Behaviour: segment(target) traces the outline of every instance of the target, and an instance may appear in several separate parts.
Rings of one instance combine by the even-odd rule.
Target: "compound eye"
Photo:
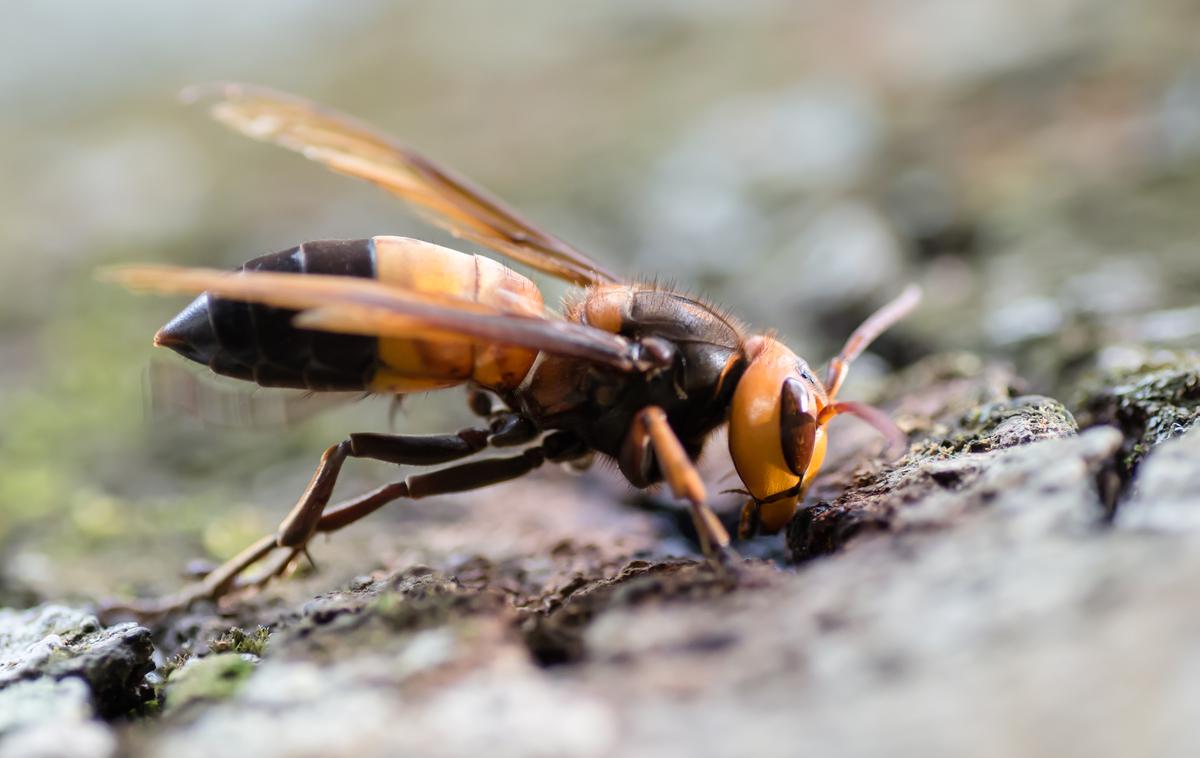
[[[804,477],[813,456],[816,444],[817,421],[815,404],[811,394],[799,379],[790,377],[784,381],[781,393],[780,428],[783,457],[790,471],[797,476]]]

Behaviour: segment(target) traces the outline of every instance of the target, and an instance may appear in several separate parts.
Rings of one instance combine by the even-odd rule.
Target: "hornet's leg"
[[[427,496],[472,489],[518,476],[539,465],[546,456],[539,446],[515,457],[472,462],[438,472],[412,476],[336,506],[329,514],[324,513],[342,465],[347,457],[367,458],[406,465],[432,465],[466,457],[485,448],[489,443],[498,446],[518,444],[536,436],[536,429],[522,417],[512,414],[496,418],[491,429],[467,429],[451,435],[409,436],[374,434],[355,434],[326,450],[305,492],[274,534],[264,536],[190,588],[150,604],[110,605],[105,610],[111,612],[131,611],[139,615],[151,616],[186,607],[201,598],[216,599],[240,587],[236,581],[247,569],[279,548],[288,548],[290,557],[272,566],[265,578],[284,572],[295,556],[302,552],[311,536],[318,531],[333,531],[398,498]],[[534,465],[521,468],[541,455]]]
[[[451,461],[471,455],[487,446],[489,431],[472,427],[456,434],[425,436],[408,436],[377,434],[355,434],[325,451],[308,485],[296,504],[279,526],[276,535],[276,544],[281,547],[293,547],[306,544],[330,498],[343,464],[348,457],[367,458],[404,465],[431,465]]]
[[[702,549],[706,557],[720,565],[726,565],[737,557],[730,546],[730,536],[706,501],[706,491],[702,479],[668,422],[666,413],[658,406],[650,406],[643,409],[636,415],[622,454],[628,460],[622,461],[622,470],[635,470],[643,473],[649,468],[651,448],[662,473],[675,496],[688,500],[694,525],[699,536]]]
[[[370,492],[335,505],[323,513],[317,522],[314,533],[332,533],[369,515],[388,503],[401,498],[416,499],[473,490],[517,478],[530,472],[547,461],[567,463],[589,452],[573,435],[560,432],[547,436],[539,446],[524,450],[519,455],[468,462],[429,473],[413,475],[403,480],[384,485]],[[274,576],[282,574],[304,549],[304,544],[292,548],[286,556],[255,580],[248,582],[246,586],[260,586]]]
[[[429,473],[410,476],[403,480],[384,485],[372,491],[334,505],[327,509],[316,522],[314,533],[332,533],[365,517],[392,501],[402,498],[415,499],[472,490],[523,476],[553,457],[545,446],[530,448],[515,456],[472,461]],[[304,545],[294,546],[256,577],[239,584],[230,589],[264,585],[272,578],[283,574],[305,549]]]
[[[353,434],[346,440],[326,450],[307,488],[291,511],[281,524],[277,533],[277,544],[282,547],[295,547],[305,545],[316,528],[317,522],[328,503],[342,466],[347,457],[366,458],[403,465],[432,465],[448,462],[472,455],[488,446],[502,447],[529,442],[538,432],[531,422],[517,414],[503,414],[494,419],[489,429],[471,428],[447,435],[413,436],[374,434]]]

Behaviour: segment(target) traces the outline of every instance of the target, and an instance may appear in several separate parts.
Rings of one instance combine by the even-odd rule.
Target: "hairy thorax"
[[[744,367],[742,328],[712,306],[687,296],[646,285],[612,285],[591,288],[564,309],[566,318],[640,341],[654,341],[656,347],[670,352],[670,360],[662,370],[632,375],[579,361],[543,355],[533,369],[528,386],[520,398],[521,409],[544,428],[570,429],[597,452],[616,457],[634,414],[649,405],[661,406],[688,453],[697,456],[707,436],[724,422],[729,398]]]

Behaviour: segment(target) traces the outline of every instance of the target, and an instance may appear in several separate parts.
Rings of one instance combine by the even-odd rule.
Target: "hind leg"
[[[422,436],[356,434],[327,449],[304,492],[274,534],[264,536],[195,584],[174,595],[144,604],[115,604],[104,607],[104,612],[131,612],[137,615],[152,616],[187,607],[201,598],[215,600],[248,585],[240,579],[249,568],[281,549],[286,557],[272,565],[265,578],[281,574],[304,549],[314,533],[333,531],[400,497],[415,498],[472,489],[518,476],[536,466],[521,468],[532,461],[530,450],[511,458],[476,461],[392,483],[326,510],[343,463],[349,457],[367,458],[404,465],[433,465],[467,457],[489,446],[515,445],[533,438],[537,432],[526,419],[511,413],[494,418],[491,429],[466,429],[454,434]]]

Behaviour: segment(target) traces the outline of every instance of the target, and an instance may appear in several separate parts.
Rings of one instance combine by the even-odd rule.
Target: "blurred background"
[[[295,423],[278,423],[291,402],[274,393],[240,391],[268,415],[256,425],[150,412],[148,388],[154,358],[149,338],[185,301],[134,296],[92,278],[98,266],[148,260],[227,266],[310,239],[402,234],[453,244],[378,190],[334,175],[283,151],[231,134],[175,97],[189,83],[231,78],[302,93],[368,120],[472,177],[617,271],[670,280],[725,304],[757,328],[777,330],[815,364],[823,361],[864,315],[912,279],[926,288],[926,305],[857,366],[852,391],[866,397],[887,370],[930,352],[961,349],[1014,361],[1034,391],[1059,395],[1089,368],[1141,359],[1140,344],[1193,348],[1200,339],[1200,8],[1188,0],[863,0],[852,2],[622,0],[600,4],[451,2],[209,2],[201,5],[49,0],[7,5],[0,42],[0,606],[56,597],[163,591],[179,585],[178,570],[190,556],[223,559],[274,526],[302,488],[321,449],[349,432],[388,429],[386,400],[357,401]],[[395,426],[414,431],[455,428],[467,419],[460,393],[406,405]],[[348,466],[341,492],[352,492],[393,476],[384,466]],[[216,383],[213,397],[233,397],[230,384]],[[542,280],[552,301],[563,288]]]

